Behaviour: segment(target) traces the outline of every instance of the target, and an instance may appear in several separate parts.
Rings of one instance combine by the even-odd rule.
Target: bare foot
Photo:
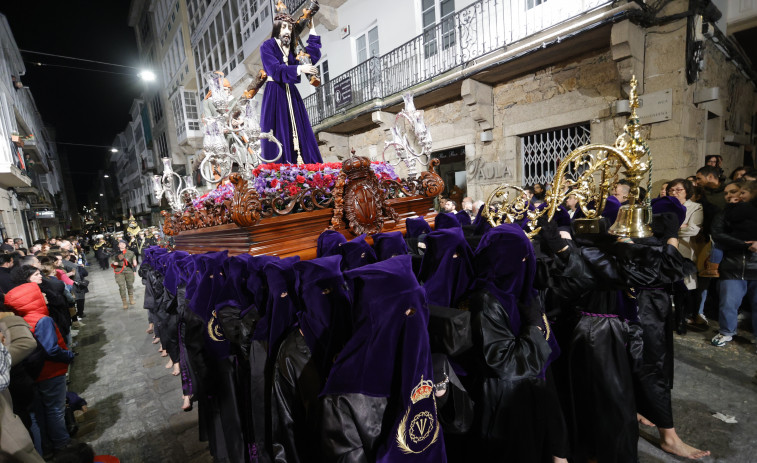
[[[169,360],[167,364],[165,366],[166,369],[168,369],[172,368],[174,364],[173,365],[173,361]]]
[[[179,376],[180,374],[180,365],[178,362],[173,364],[173,368],[172,375],[175,376]]]
[[[637,413],[637,421],[645,426],[654,427],[656,426],[649,420],[643,416],[641,414]]]
[[[192,405],[190,400],[190,396],[186,396],[186,394],[183,398],[182,410],[188,411],[192,409]]]
[[[167,351],[161,349],[160,351],[161,353],[161,357],[166,357],[168,356]]]
[[[660,438],[660,445],[663,450],[674,455],[690,459],[699,459],[710,455],[710,451],[697,449],[683,442],[677,434],[674,428],[667,429],[663,428],[659,428]]]
[[[160,338],[156,337],[154,337],[152,343],[153,344],[158,344],[160,342]]]
[[[146,330],[146,333],[150,334],[154,332],[153,331],[154,326],[151,322]]]
[[[553,463],[568,463],[568,461],[566,458],[556,457],[558,456],[553,456]]]

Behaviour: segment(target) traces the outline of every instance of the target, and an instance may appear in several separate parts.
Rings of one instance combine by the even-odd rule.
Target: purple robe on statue
[[[264,41],[260,48],[262,62],[269,79],[265,87],[261,110],[261,132],[273,131],[274,135],[283,144],[283,152],[281,158],[275,162],[294,164],[298,163],[297,154],[295,149],[286,89],[289,89],[301,156],[304,163],[323,163],[322,158],[302,98],[294,84],[302,82],[297,70],[298,62],[292,49],[290,50],[287,62],[284,62],[283,52],[275,38]],[[319,36],[309,35],[305,49],[309,56],[314,65],[321,57],[321,42]],[[262,154],[264,159],[273,159],[279,151],[274,143],[262,139]]]

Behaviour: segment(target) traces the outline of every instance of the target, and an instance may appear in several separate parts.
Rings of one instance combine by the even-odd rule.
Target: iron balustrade
[[[346,108],[350,108],[381,97],[383,93],[381,86],[382,82],[380,58],[372,57],[338,77],[318,87],[316,93],[305,99],[304,102],[309,115],[311,124],[316,125],[322,122],[324,118],[329,117]]]
[[[307,0],[283,0],[283,2],[287,7],[290,15],[295,16],[295,13],[305,4]],[[277,13],[274,6],[274,17]],[[277,3],[275,0],[273,4]]]
[[[315,126],[340,113],[375,99],[383,99],[403,92],[412,86],[422,83],[497,50],[504,51],[506,46],[592,10],[613,3],[606,0],[479,0],[381,57],[373,57],[317,88],[315,92],[304,99],[311,123]],[[352,98],[348,104],[339,104],[335,101],[347,85],[347,81],[351,82]],[[306,2],[301,0],[285,0],[291,12]]]

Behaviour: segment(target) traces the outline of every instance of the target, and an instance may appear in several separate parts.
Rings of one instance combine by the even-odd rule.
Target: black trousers
[[[639,291],[637,298],[643,342],[643,360],[640,370],[635,375],[635,389],[638,411],[660,428],[674,428],[672,412],[671,391],[673,384],[673,316],[670,309],[670,296],[664,289],[646,289]]]
[[[76,299],[77,317],[80,317],[84,315],[84,311],[85,299]]]

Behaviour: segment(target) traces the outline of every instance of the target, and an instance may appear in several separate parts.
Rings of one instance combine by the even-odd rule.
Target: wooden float
[[[318,236],[327,229],[339,231],[349,240],[361,234],[369,235],[366,239],[371,243],[370,234],[393,231],[406,232],[405,222],[407,218],[421,216],[432,225],[436,213],[433,208],[434,198],[443,192],[444,182],[434,170],[439,163],[437,159],[431,160],[428,169],[415,178],[404,180],[378,179],[371,168],[371,163],[368,158],[356,156],[345,161],[333,188],[329,191],[316,188],[304,190],[294,195],[261,198],[259,194],[240,173],[230,174],[229,179],[234,185],[233,197],[218,203],[206,200],[201,208],[195,208],[187,198],[184,211],[171,213],[164,211],[164,233],[173,238],[175,249],[195,253],[228,250],[230,255],[249,253],[255,255],[299,256],[302,260],[315,258]]]

